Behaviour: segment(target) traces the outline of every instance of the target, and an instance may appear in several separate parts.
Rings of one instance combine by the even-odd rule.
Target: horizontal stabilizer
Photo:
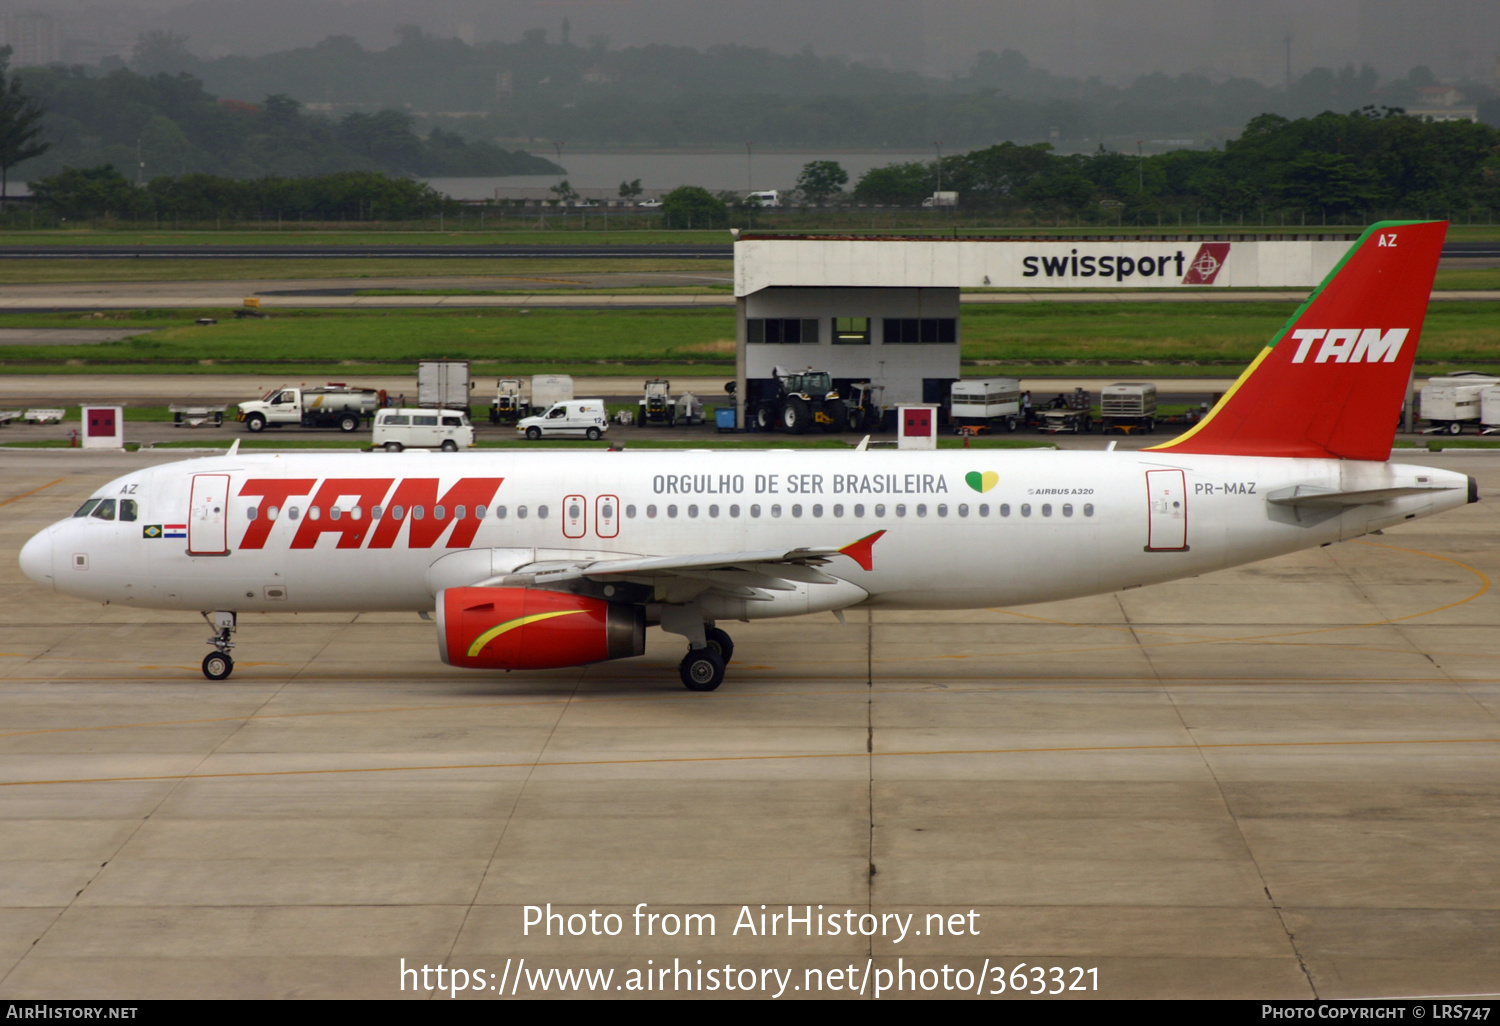
[[[1293,507],[1331,509],[1377,503],[1412,495],[1452,490],[1452,486],[1434,484],[1345,491],[1307,485],[1299,485],[1268,494],[1267,500],[1270,504]]]

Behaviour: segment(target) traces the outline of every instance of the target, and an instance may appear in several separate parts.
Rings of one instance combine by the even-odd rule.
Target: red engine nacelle
[[[465,587],[444,589],[437,595],[437,620],[441,660],[460,667],[500,669],[541,669],[574,666],[643,654],[645,646],[645,617],[643,607],[609,602],[584,596],[541,590],[510,588]]]

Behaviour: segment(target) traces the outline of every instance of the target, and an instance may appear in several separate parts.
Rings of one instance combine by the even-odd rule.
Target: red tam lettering
[[[250,521],[239,549],[262,549],[274,524],[267,514],[268,507],[282,508],[289,497],[308,494],[316,483],[316,479],[254,479],[246,481],[239,492],[240,496],[262,496],[258,517]]]
[[[389,510],[400,506],[406,514],[400,521],[388,513],[379,523],[371,537],[369,549],[393,547],[403,523],[409,522],[408,548],[431,548],[451,523],[455,526],[445,547],[462,548],[471,544],[481,521],[472,515],[458,520],[451,515],[455,505],[476,506],[488,505],[504,478],[466,478],[460,480],[442,496],[437,495],[438,479],[402,479],[388,501]],[[448,515],[440,520],[434,513],[436,506],[443,506]],[[412,507],[422,507],[424,515],[419,519],[411,515]]]
[[[314,519],[310,516],[303,519],[291,544],[291,549],[312,549],[323,533],[339,534],[338,549],[359,549],[369,525],[378,522],[368,519],[370,508],[379,503],[389,489],[394,479],[381,479],[327,479],[309,505],[320,509],[320,518]],[[355,503],[341,509],[337,520],[330,514],[343,497],[355,497]],[[359,507],[361,514],[357,520],[350,507]]]

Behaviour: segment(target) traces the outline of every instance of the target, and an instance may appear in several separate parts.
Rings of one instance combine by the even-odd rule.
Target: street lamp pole
[[[753,192],[753,163],[752,144],[748,141],[745,145],[747,153],[747,192]]]
[[[937,183],[936,192],[941,192],[942,188],[941,147],[940,141],[934,141],[934,145],[936,153],[936,159]]]

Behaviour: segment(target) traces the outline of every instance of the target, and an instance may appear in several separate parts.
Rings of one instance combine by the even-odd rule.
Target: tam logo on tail
[[[1389,458],[1396,424],[1416,352],[1447,227],[1446,222],[1385,222],[1371,227],[1254,361],[1207,418],[1173,441],[1153,447],[1154,451],[1222,455],[1325,458],[1383,461]]]
[[[1379,328],[1351,329],[1298,329],[1290,334],[1299,343],[1291,363],[1304,363],[1315,342],[1323,342],[1313,362],[1359,363],[1395,362],[1409,333],[1407,328],[1393,328],[1383,332]]]

